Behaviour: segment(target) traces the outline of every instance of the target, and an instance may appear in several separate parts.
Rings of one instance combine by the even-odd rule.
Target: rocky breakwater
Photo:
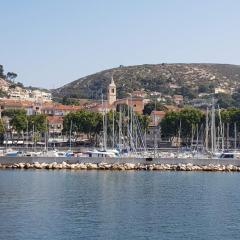
[[[59,163],[55,162],[51,163],[43,163],[35,162],[31,164],[29,163],[16,163],[11,165],[9,164],[6,165],[0,164],[0,169],[33,169],[60,170],[64,169],[69,170],[114,170],[123,171],[136,170],[140,170],[155,171],[153,170],[162,171],[206,171],[213,172],[217,171],[226,172],[240,172],[240,166],[235,166],[230,164],[228,165],[216,165],[212,164],[206,165],[194,165],[190,163],[186,164],[160,164],[138,163],[112,163],[112,164],[101,162],[103,163],[80,163],[70,164],[66,162]]]

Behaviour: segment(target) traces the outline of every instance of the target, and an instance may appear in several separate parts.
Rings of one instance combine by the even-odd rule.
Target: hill
[[[114,75],[114,79],[116,83],[118,97],[122,97],[134,90],[144,89],[148,93],[155,91],[164,94],[172,95],[175,94],[182,94],[185,98],[192,99],[196,97],[200,93],[211,93],[217,87],[228,93],[240,87],[240,65],[220,64],[167,64],[163,63],[161,64],[150,65],[122,66],[116,68],[105,70],[79,79],[57,89],[52,90],[53,95],[59,97],[99,98],[101,92],[106,93],[107,86],[109,83],[112,75]]]

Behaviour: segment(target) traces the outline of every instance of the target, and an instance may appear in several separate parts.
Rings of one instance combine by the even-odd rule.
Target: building
[[[10,100],[11,99],[27,100],[29,100],[29,91],[25,89],[21,89],[23,88],[16,86],[13,88],[9,88],[8,91]]]
[[[29,98],[31,98],[35,101],[40,101],[44,102],[46,101],[50,101],[52,100],[52,96],[51,93],[45,92],[46,91],[36,90],[32,90],[30,94]]]
[[[5,110],[14,109],[23,109],[26,111],[27,115],[34,115],[38,113],[40,109],[40,107],[38,104],[28,100],[23,100],[7,99],[4,98],[0,99],[0,115],[1,117],[1,112]]]
[[[146,97],[146,93],[142,88],[141,90],[137,90],[132,92],[132,96],[136,97],[140,97],[145,98]]]
[[[149,127],[147,131],[146,138],[146,142],[148,147],[159,147],[162,141],[161,136],[161,130],[159,125],[162,120],[164,117],[166,113],[163,111],[157,111],[153,110],[150,116],[150,122]]]
[[[36,101],[24,100],[18,99],[20,100],[12,99],[7,99],[3,98],[1,99],[0,100],[0,115],[3,110],[14,109],[24,109],[28,115],[44,114],[54,116],[64,116],[73,111],[77,111],[81,109],[81,107],[80,106],[70,105],[65,105],[58,103],[48,102],[44,102],[44,103]]]
[[[189,102],[191,105],[192,106],[198,108],[202,108],[211,107],[212,104],[211,101],[207,100],[209,99],[204,99],[200,98],[198,99],[194,99]]]
[[[229,94],[230,92],[230,91],[224,88],[218,87],[214,89],[214,93],[216,94],[220,93]]]
[[[151,119],[150,125],[155,126],[159,125],[159,124],[164,117],[165,117],[166,113],[167,112],[161,111],[157,111],[153,110],[151,113],[150,117]]]
[[[138,112],[136,113],[142,114],[144,107],[144,98],[140,97],[126,97],[128,98],[118,99],[114,102],[115,109],[118,106],[116,105],[124,104],[129,105],[127,106],[132,107],[134,112]]]
[[[166,105],[165,103],[164,108],[164,110],[167,111],[179,111],[179,108],[177,106],[171,105]]]
[[[175,103],[175,104],[179,105],[183,103],[183,96],[181,95],[173,95],[173,100]]]
[[[52,134],[57,135],[61,135],[63,128],[63,117],[61,116],[48,116],[47,118],[49,129],[49,134],[52,135]]]
[[[108,87],[108,94],[107,96],[108,102],[111,106],[115,101],[116,103],[116,86],[114,82],[113,78],[112,76],[111,82]]]
[[[41,107],[41,113],[48,115],[57,116],[64,116],[71,112],[81,110],[82,108],[81,106],[69,105],[65,105],[58,103],[52,103],[45,102]]]

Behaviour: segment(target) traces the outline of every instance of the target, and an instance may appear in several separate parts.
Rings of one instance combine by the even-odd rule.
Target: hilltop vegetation
[[[144,89],[147,93],[154,92],[158,92],[162,94],[169,95],[179,94],[183,95],[185,99],[194,99],[201,93],[212,94],[215,88],[219,87],[225,90],[228,95],[234,89],[239,89],[240,66],[236,65],[222,64],[167,64],[164,63],[160,64],[152,65],[124,66],[102,71],[95,74],[84,77],[52,91],[55,96],[62,97],[97,98],[101,95],[101,92],[106,93],[106,89],[113,74],[117,87],[118,98],[123,97],[134,90]]]

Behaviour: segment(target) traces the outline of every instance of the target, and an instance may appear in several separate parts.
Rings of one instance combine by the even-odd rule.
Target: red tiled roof
[[[151,113],[151,115],[161,116],[165,116],[166,113],[163,111],[157,111],[153,110]]]
[[[176,99],[181,100],[183,100],[183,96],[181,95],[174,95],[173,97],[176,101]]]
[[[179,108],[173,105],[164,105],[164,106],[166,109],[171,111],[175,111],[179,110]]]
[[[23,100],[7,99],[0,99],[0,105],[4,106],[19,107],[32,107],[34,104],[34,102],[27,100]]]
[[[81,109],[81,106],[69,105],[65,105],[58,103],[44,103],[42,107],[44,109],[50,109],[59,110],[72,111],[76,111]]]
[[[47,119],[50,124],[56,123],[54,124],[59,123],[63,123],[63,117],[61,116],[47,116]]]

